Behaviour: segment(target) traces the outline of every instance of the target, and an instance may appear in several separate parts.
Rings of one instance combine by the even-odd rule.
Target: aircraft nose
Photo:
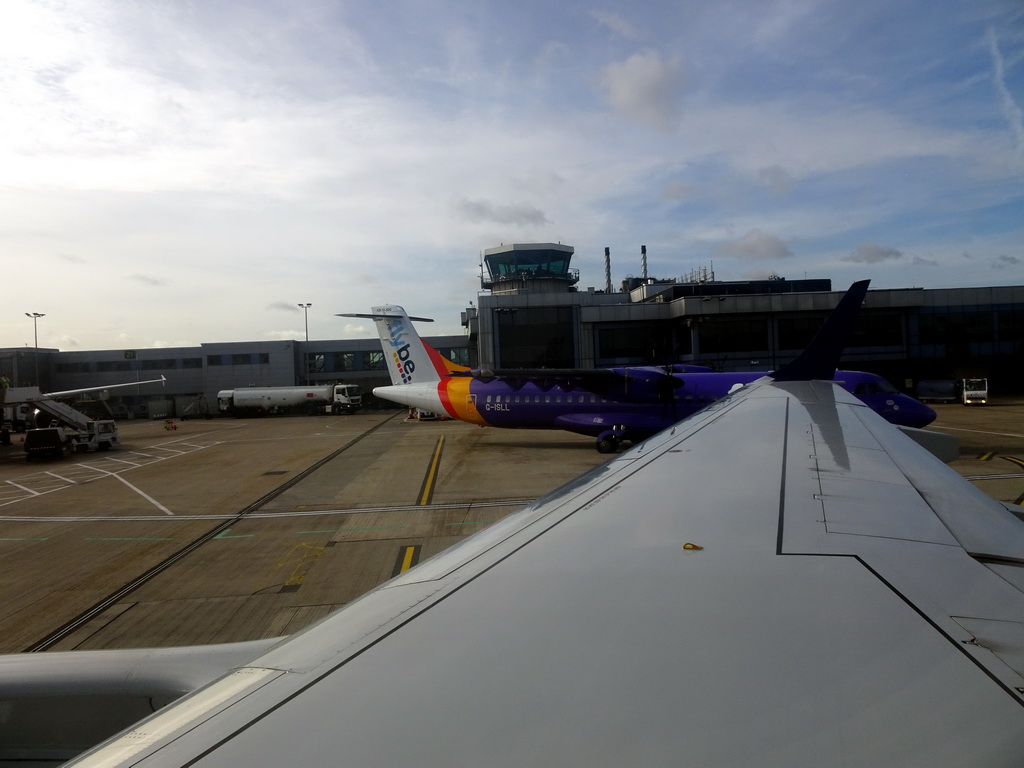
[[[936,412],[928,406],[908,396],[901,396],[899,404],[900,421],[901,425],[916,428],[922,428],[933,422],[937,416]]]

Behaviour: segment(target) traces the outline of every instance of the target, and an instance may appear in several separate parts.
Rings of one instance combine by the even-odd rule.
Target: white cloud
[[[857,246],[855,250],[843,259],[845,261],[860,263],[874,264],[886,261],[896,260],[900,259],[903,255],[901,251],[887,246],[883,246],[876,243],[864,243]]]
[[[620,15],[611,11],[599,10],[592,10],[590,15],[603,26],[622,38],[633,41],[640,40],[643,36],[640,30],[634,25],[626,20]]]
[[[792,188],[794,180],[781,166],[776,165],[758,170],[757,178],[759,182],[768,186],[777,194],[783,195],[789,192]]]
[[[1017,161],[1024,159],[1024,112],[1016,102],[1006,83],[1005,67],[1003,57],[998,44],[998,40],[994,29],[989,27],[986,35],[993,66],[993,80],[1000,98],[1000,106],[1009,125],[1014,138],[1015,150],[1015,157]]]
[[[480,223],[489,222],[506,225],[531,226],[540,226],[550,222],[542,211],[531,205],[525,203],[505,204],[494,204],[486,200],[475,200],[463,199],[455,202],[454,206],[459,216],[467,221],[474,223]]]
[[[267,309],[277,311],[281,311],[297,313],[302,311],[298,304],[285,301],[277,301],[267,305]]]
[[[164,287],[169,284],[169,280],[157,276],[141,274],[133,274],[127,275],[127,279],[149,286],[156,287]]]
[[[785,243],[776,236],[765,233],[758,229],[754,229],[739,239],[719,244],[716,250],[719,255],[727,257],[733,257],[745,260],[773,260],[791,257],[793,253]]]
[[[610,104],[620,112],[662,131],[670,131],[676,127],[680,116],[682,92],[686,79],[678,57],[666,58],[653,51],[645,51],[631,56],[624,61],[611,64],[604,69],[599,80]]]
[[[0,86],[6,110],[0,125],[0,235],[13,264],[47,269],[47,302],[46,333],[69,334],[84,348],[298,336],[266,311],[285,297],[311,302],[310,336],[323,339],[351,332],[332,315],[394,300],[440,321],[431,331],[459,333],[458,312],[478,292],[478,253],[500,242],[558,240],[576,246],[582,285],[603,283],[602,247],[624,254],[646,241],[656,271],[675,275],[713,255],[721,277],[741,263],[771,269],[781,259],[790,271],[839,280],[868,258],[856,244],[898,242],[905,257],[880,259],[887,280],[914,282],[911,254],[927,254],[929,286],[1020,281],[1019,254],[1020,165],[1006,160],[1021,143],[1019,104],[1024,50],[987,0],[977,14],[928,9],[933,31],[881,17],[870,5],[844,17],[841,37],[831,3],[770,0],[756,10],[727,4],[650,4],[588,12],[562,6],[532,15],[497,6],[469,10],[457,4],[347,7],[326,0],[127,4],[113,0],[7,0],[0,25]],[[135,285],[118,296],[117,313],[75,308],[84,279]],[[25,325],[0,315],[0,331],[16,345],[25,340]],[[948,53],[931,45],[940,33],[950,40]]]

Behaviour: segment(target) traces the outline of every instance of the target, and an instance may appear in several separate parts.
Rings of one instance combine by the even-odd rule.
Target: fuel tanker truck
[[[247,416],[294,413],[318,414],[328,412],[333,414],[352,413],[358,410],[361,405],[361,393],[358,384],[338,384],[327,385],[276,387],[250,387],[218,391],[218,408],[222,415]]]

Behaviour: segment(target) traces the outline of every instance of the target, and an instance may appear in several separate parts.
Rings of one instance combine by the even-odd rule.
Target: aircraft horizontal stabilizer
[[[434,320],[429,318],[415,317],[410,317],[402,313],[340,313],[335,315],[339,317],[348,317],[377,320],[378,319],[406,319],[421,322],[434,322]]]

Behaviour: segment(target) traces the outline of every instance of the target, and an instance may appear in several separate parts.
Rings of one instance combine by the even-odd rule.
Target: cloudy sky
[[[0,234],[4,281],[0,347],[32,344],[32,322],[24,312],[40,312],[39,345],[67,350],[137,348],[304,337],[302,302],[308,302],[310,338],[368,337],[373,329],[333,316],[390,301],[438,321],[428,333],[460,333],[459,312],[478,295],[480,252],[501,243],[558,241],[575,246],[581,286],[604,286],[603,247],[612,248],[613,283],[640,271],[639,246],[646,243],[650,275],[669,278],[712,265],[719,280],[766,276],[830,278],[837,289],[868,276],[876,287],[951,287],[1024,284],[1024,7],[1019,0],[858,0],[658,0],[602,3],[475,0],[2,0],[0,11]]]

